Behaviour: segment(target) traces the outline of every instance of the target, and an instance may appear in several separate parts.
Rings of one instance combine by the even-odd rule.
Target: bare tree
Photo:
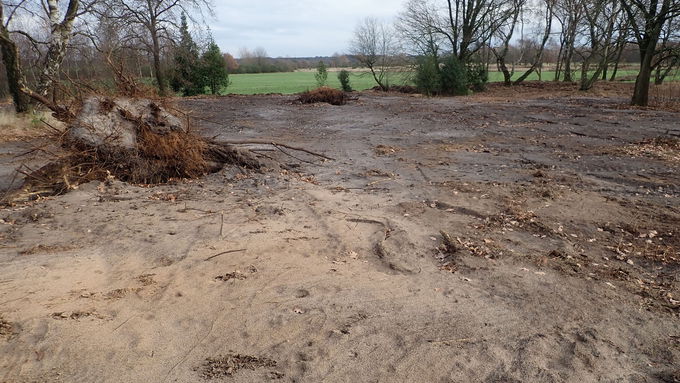
[[[92,10],[95,0],[70,0],[66,2],[58,0],[47,0],[41,4],[24,0],[20,0],[13,2],[0,2],[0,41],[10,89],[13,96],[17,111],[25,111],[29,105],[25,94],[37,99],[46,97],[59,73],[68,49],[70,40],[74,34],[74,25],[78,19]],[[40,58],[36,64],[43,69],[39,73],[35,91],[31,90],[27,84],[16,38],[21,38],[28,41]],[[15,20],[20,17],[31,21],[30,26],[22,29],[15,28],[16,24]]]
[[[212,4],[210,0],[110,0],[105,3],[106,9],[102,13],[122,22],[141,27],[133,29],[139,41],[146,46],[152,58],[154,73],[160,95],[167,95],[167,77],[161,65],[162,57],[162,49],[164,45],[172,44],[174,31],[178,29],[180,17],[182,13],[189,15],[195,14],[202,15],[204,11],[212,14]],[[145,34],[139,34],[142,30]]]
[[[678,41],[680,37],[680,17],[668,20],[662,31],[662,35],[660,39],[660,48],[656,60],[655,66],[654,83],[657,85],[661,85],[672,70],[680,65],[680,41]]]
[[[637,77],[631,103],[635,105],[646,106],[649,102],[649,92],[650,80],[654,65],[653,60],[658,53],[657,46],[662,33],[663,26],[669,21],[680,16],[680,1],[676,0],[627,0],[620,3],[627,13],[632,33],[637,43],[640,55],[640,71]]]
[[[410,51],[417,55],[430,55],[434,57],[438,57],[444,43],[443,39],[446,33],[446,26],[438,12],[436,6],[429,1],[415,0],[409,0],[405,5],[404,9],[399,15],[397,21],[400,36],[406,47],[410,48]]]
[[[20,113],[27,111],[29,106],[27,96],[22,92],[22,88],[25,87],[25,80],[21,65],[21,61],[16,44],[12,37],[8,28],[12,18],[14,10],[10,10],[9,15],[5,16],[5,9],[4,4],[0,1],[0,48],[2,52],[2,56],[8,82],[8,87],[13,99],[16,111]]]
[[[503,12],[498,12],[498,8],[505,2],[498,0],[446,0],[446,6],[448,29],[445,34],[451,45],[453,53],[457,55],[460,61],[464,63],[468,63],[473,55],[485,45],[506,16]]]
[[[528,0],[513,0],[507,2],[502,10],[505,17],[501,18],[500,26],[494,31],[494,35],[500,42],[500,46],[489,45],[495,57],[498,69],[503,73],[504,79],[504,84],[507,86],[512,85],[512,76],[514,73],[514,65],[512,73],[507,66],[507,59],[510,48],[510,44],[516,30],[518,21],[523,10]]]
[[[350,53],[354,55],[361,64],[368,68],[379,87],[383,90],[389,90],[389,70],[392,65],[397,54],[395,35],[391,27],[381,22],[374,18],[365,18],[356,28],[353,39],[351,43]]]
[[[605,66],[603,73],[603,79],[607,79],[609,66],[612,64],[614,65],[610,76],[609,81],[613,81],[615,80],[622,57],[625,50],[628,45],[629,33],[628,20],[624,12],[619,19],[616,27],[617,35],[614,47],[613,46],[614,51],[611,57],[611,61]]]
[[[555,0],[543,0],[543,7],[537,14],[542,14],[544,20],[542,37],[535,50],[535,53],[530,64],[530,66],[513,84],[519,84],[528,78],[534,71],[539,71],[543,63],[543,55],[552,30],[552,25],[554,17]]]
[[[589,90],[601,76],[606,69],[609,62],[612,61],[616,54],[616,38],[618,21],[623,14],[621,9],[619,0],[581,0],[583,3],[582,7],[585,16],[583,30],[585,31],[582,39],[583,44],[577,52],[581,58],[581,71],[580,90]]]
[[[74,23],[77,17],[88,11],[92,3],[86,3],[82,4],[80,0],[69,0],[65,12],[60,9],[59,0],[47,0],[47,12],[49,21],[50,31],[48,47],[44,60],[44,64],[37,90],[39,94],[46,96],[53,82],[58,75],[66,53],[68,45],[72,35]],[[85,8],[79,11],[81,7]]]
[[[583,2],[579,0],[560,0],[555,2],[554,14],[555,18],[561,25],[560,42],[560,49],[555,76],[556,82],[562,75],[565,82],[574,82],[573,76],[572,65],[577,37],[581,23],[580,22],[583,18]]]
[[[269,55],[265,48],[261,47],[256,47],[254,51],[253,52],[253,57],[257,66],[261,68],[263,68],[266,66]]]
[[[399,28],[422,46],[429,41],[444,41],[439,43],[443,50],[449,51],[456,55],[461,62],[468,63],[474,54],[486,46],[496,30],[506,23],[512,16],[508,11],[507,2],[499,0],[446,0],[446,2],[436,0],[419,2],[413,0],[408,2],[399,19]]]

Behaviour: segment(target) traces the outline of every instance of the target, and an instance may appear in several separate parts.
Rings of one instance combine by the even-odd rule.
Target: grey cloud
[[[404,0],[380,0],[367,2],[358,0],[334,1],[319,0],[281,1],[234,0],[215,2],[216,19],[208,21],[216,41],[223,51],[237,55],[241,47],[264,47],[271,56],[324,56],[347,50],[354,28],[358,21],[367,16],[373,16],[390,21],[400,10]]]

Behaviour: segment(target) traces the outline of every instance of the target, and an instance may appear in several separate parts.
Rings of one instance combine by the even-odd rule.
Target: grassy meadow
[[[233,74],[229,76],[231,83],[229,87],[222,92],[225,94],[265,94],[272,93],[293,94],[317,88],[317,85],[314,71],[297,71],[295,72],[253,74]],[[354,90],[364,90],[369,89],[377,85],[375,81],[369,72],[351,72],[350,77],[350,81],[351,85]],[[408,83],[409,72],[402,72],[400,73],[391,73],[389,78],[391,83],[396,84]],[[330,71],[328,74],[328,86],[335,88],[340,89],[340,83],[337,77],[338,72]]]
[[[231,85],[223,90],[221,94],[266,94],[270,93],[293,94],[317,88],[314,71],[297,71],[295,72],[252,74],[230,74]],[[353,71],[350,75],[350,81],[353,89],[359,91],[372,88],[377,85],[369,72]],[[413,72],[395,72],[390,74],[390,84],[397,85],[408,84],[412,85]],[[636,70],[627,69],[618,71],[617,78],[624,81],[634,81],[637,74]],[[340,85],[336,71],[329,71],[328,76],[328,86],[339,89]],[[503,74],[492,70],[489,74],[489,82],[503,82]],[[552,81],[555,71],[543,71],[540,80],[547,81]],[[528,81],[539,80],[538,73],[533,73],[529,76]],[[518,70],[513,79],[519,78],[522,73]],[[676,74],[673,80],[680,80],[680,75]],[[580,73],[576,73],[577,80]]]

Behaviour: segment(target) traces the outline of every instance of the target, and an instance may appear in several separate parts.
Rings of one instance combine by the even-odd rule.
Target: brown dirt
[[[277,380],[301,382],[337,381],[572,382],[576,381],[671,382],[680,375],[680,181],[676,147],[664,144],[678,132],[678,112],[626,108],[627,97],[550,89],[500,90],[464,98],[430,98],[368,92],[344,106],[292,104],[293,96],[194,98],[179,103],[206,121],[199,126],[204,135],[222,140],[274,140],[325,153],[337,161],[322,161],[296,152],[295,158],[272,148],[252,147],[289,167],[287,171],[259,174],[229,168],[198,180],[178,181],[163,186],[143,187],[117,182],[85,184],[65,195],[0,210],[0,312],[16,327],[12,337],[0,342],[0,381],[195,382],[210,378],[236,382]],[[41,244],[78,245],[70,251],[19,254]],[[17,165],[9,156],[0,158],[1,168]],[[203,374],[215,366],[218,376]]]

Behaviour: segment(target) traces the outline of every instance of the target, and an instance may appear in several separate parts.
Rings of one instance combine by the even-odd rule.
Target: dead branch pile
[[[297,101],[304,104],[321,103],[328,103],[332,105],[345,105],[349,99],[349,96],[343,91],[327,87],[321,87],[314,90],[301,93],[298,97]]]
[[[169,113],[154,101],[146,99],[90,97],[83,104],[82,108],[69,122],[69,128],[58,138],[66,154],[34,172],[21,172],[27,177],[18,195],[19,200],[32,199],[38,196],[62,194],[79,184],[95,180],[102,180],[112,176],[126,182],[149,184],[166,182],[173,178],[195,178],[220,169],[226,164],[232,164],[251,169],[259,169],[264,166],[252,152],[239,149],[234,146],[205,139],[189,131],[179,118]],[[9,199],[17,201],[17,193]]]

